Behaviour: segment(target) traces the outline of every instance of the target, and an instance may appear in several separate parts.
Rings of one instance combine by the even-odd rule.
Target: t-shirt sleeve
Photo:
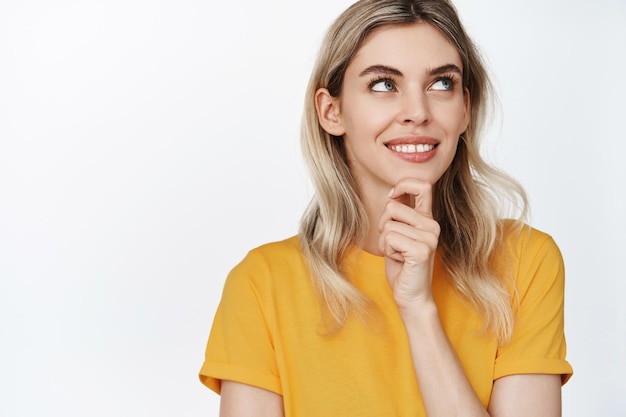
[[[563,385],[573,373],[571,366],[566,360],[566,345],[564,333],[564,267],[561,253],[552,238],[533,229],[530,236],[530,242],[526,239],[518,243],[519,256],[516,277],[518,306],[514,331],[509,343],[498,349],[494,372],[494,380],[504,376],[515,374],[561,374]]]
[[[206,349],[205,360],[200,371],[200,379],[202,383],[219,394],[222,380],[230,380],[262,388],[282,395],[274,351],[271,327],[271,313],[266,306],[271,304],[268,299],[267,280],[267,269],[260,256],[251,251],[244,260],[231,271],[226,280],[221,300],[216,313]]]

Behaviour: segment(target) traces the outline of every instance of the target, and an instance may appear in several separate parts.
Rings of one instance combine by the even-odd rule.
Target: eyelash
[[[443,91],[452,91],[457,87],[458,81],[454,74],[445,74],[440,76],[435,79],[431,85],[436,83],[440,81],[448,81],[451,85],[451,89]],[[393,79],[387,76],[377,76],[368,82],[367,86],[370,90],[377,84],[381,82],[389,82],[395,87],[396,83]]]
[[[391,78],[387,76],[378,76],[367,83],[369,84],[367,85],[370,90],[377,84],[381,82],[389,82],[394,86],[394,90],[395,89],[396,82]]]
[[[455,90],[456,87],[458,82],[457,79],[454,74],[446,74],[436,78],[433,84],[438,82],[441,81],[447,81],[451,84],[451,88],[446,91],[451,91]]]

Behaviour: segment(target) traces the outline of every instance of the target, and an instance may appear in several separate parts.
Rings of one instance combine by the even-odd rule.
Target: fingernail
[[[391,189],[388,194],[388,197],[392,197],[394,193],[395,189],[395,187]]]

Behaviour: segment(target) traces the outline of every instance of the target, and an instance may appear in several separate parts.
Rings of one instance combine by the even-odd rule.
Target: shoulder
[[[304,256],[301,247],[299,238],[294,236],[283,240],[264,244],[251,250],[239,265],[252,265],[256,268],[262,267],[270,272],[275,272],[287,269],[301,268],[304,263]]]
[[[260,257],[266,260],[270,261],[278,259],[283,260],[287,260],[299,257],[302,255],[301,245],[298,236],[293,236],[283,240],[267,243],[253,249],[248,253],[248,257]]]
[[[503,246],[513,251],[516,257],[527,256],[534,253],[541,252],[558,252],[558,247],[551,235],[545,232],[532,227],[526,224],[517,222],[512,220],[502,220],[499,225],[501,233]]]
[[[297,271],[303,271],[305,266],[304,256],[297,235],[280,241],[267,243],[250,250],[247,254],[231,271],[227,281],[246,282],[255,286],[271,284],[280,279],[284,276]]]
[[[512,221],[506,221],[502,223],[503,229],[503,247],[499,257],[513,267],[513,276],[518,285],[518,289],[522,290],[534,283],[541,281],[549,286],[548,282],[563,281],[564,275],[563,259],[559,248],[551,235],[525,224],[516,224]]]

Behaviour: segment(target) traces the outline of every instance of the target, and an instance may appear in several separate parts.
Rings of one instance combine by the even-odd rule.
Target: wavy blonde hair
[[[314,98],[318,88],[327,88],[333,97],[340,96],[346,69],[365,38],[377,28],[392,25],[403,25],[425,22],[437,28],[457,49],[463,63],[463,87],[468,90],[471,98],[470,123],[460,140],[453,162],[434,187],[433,213],[441,228],[439,255],[454,285],[484,317],[485,329],[494,333],[501,343],[505,343],[512,333],[514,318],[511,296],[505,277],[495,275],[491,261],[496,249],[502,247],[506,233],[501,226],[501,207],[515,207],[520,220],[507,224],[520,227],[527,212],[527,198],[521,186],[514,180],[485,162],[480,153],[479,135],[484,123],[492,90],[484,65],[475,46],[464,30],[453,5],[448,0],[361,0],[354,4],[335,20],[324,40],[307,88],[301,135],[303,152],[311,174],[315,194],[301,221],[299,237],[311,270],[313,282],[325,312],[327,330],[332,332],[342,327],[351,312],[366,314],[369,302],[342,274],[342,261],[350,248],[362,241],[368,228],[367,218],[349,167],[342,138],[328,134],[319,124]]]

